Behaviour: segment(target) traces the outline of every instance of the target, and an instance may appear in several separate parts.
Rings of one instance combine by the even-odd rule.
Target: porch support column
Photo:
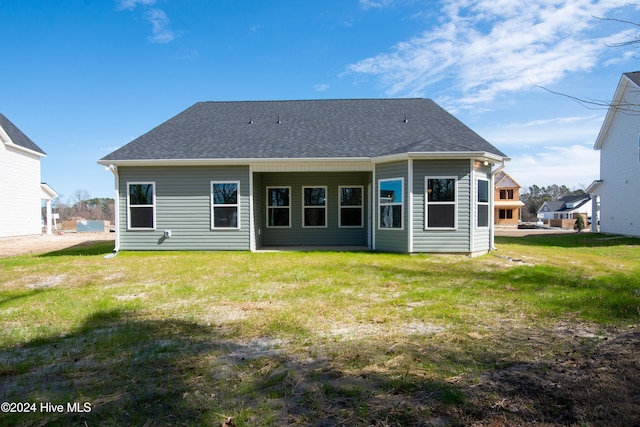
[[[52,234],[52,200],[47,198],[46,203],[46,234],[48,235]]]

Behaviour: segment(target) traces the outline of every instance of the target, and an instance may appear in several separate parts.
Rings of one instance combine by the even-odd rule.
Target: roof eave
[[[474,152],[466,151],[456,152],[450,151],[448,152],[413,152],[394,154],[374,157],[370,160],[375,163],[384,163],[394,161],[413,159],[424,160],[428,160],[435,159],[439,160],[452,159],[473,159],[482,161],[497,162],[510,161],[510,158],[487,152]]]
[[[16,150],[17,150],[39,157],[47,157],[47,155],[43,152],[36,151],[22,146],[14,143],[10,140],[8,141],[4,141],[4,144],[8,147],[10,147]]]
[[[600,180],[595,180],[586,188],[586,192],[590,194],[591,194],[597,191],[599,187],[602,183],[604,181]]]
[[[141,159],[119,160],[111,160],[101,159],[96,163],[106,166],[114,165],[115,166],[205,166],[228,165],[244,165],[252,164],[283,163],[289,164],[298,163],[303,163],[307,164],[314,163],[326,163],[330,162],[347,163],[371,163],[370,158],[364,157],[341,157],[339,158],[216,158],[194,159]]]
[[[116,160],[102,159],[96,163],[106,166],[196,166],[235,165],[277,163],[284,163],[288,164],[299,163],[309,164],[334,162],[339,163],[384,163],[392,161],[415,159],[472,159],[496,162],[508,161],[510,158],[487,152],[412,152],[372,157],[338,157],[316,158],[217,158],[195,159],[127,159]]]

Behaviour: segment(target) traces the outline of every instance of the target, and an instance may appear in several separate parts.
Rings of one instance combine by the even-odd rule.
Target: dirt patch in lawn
[[[115,240],[115,233],[66,233],[59,235],[40,235],[9,237],[4,237],[0,238],[0,257],[7,257],[32,254],[41,254],[84,245],[90,245],[97,242]]]
[[[640,425],[640,329],[634,327],[610,332],[605,336],[590,337],[577,330],[573,336],[573,344],[554,357],[536,362],[517,362],[503,368],[486,372],[478,383],[465,388],[469,399],[461,417],[464,425],[487,426],[562,426],[585,425],[589,426],[610,425]]]

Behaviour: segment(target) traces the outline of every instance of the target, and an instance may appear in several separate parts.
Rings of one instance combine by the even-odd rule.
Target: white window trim
[[[156,195],[157,187],[155,181],[132,181],[127,183],[127,230],[132,231],[152,231],[156,230],[157,223],[156,220],[156,214],[157,210],[156,201]],[[130,202],[130,185],[153,185],[152,205],[133,205]],[[153,227],[131,227],[131,208],[142,207],[148,207],[151,206],[153,209]]]
[[[328,190],[327,186],[302,186],[302,216],[301,220],[302,228],[328,228]],[[305,225],[305,212],[306,208],[314,208],[312,209],[323,208],[324,210],[324,225],[320,226],[309,226]],[[325,193],[324,201],[324,205],[313,205],[309,206],[305,205],[305,199],[304,195],[305,189],[315,189],[318,188],[324,189],[324,195]]]
[[[491,191],[490,180],[483,178],[478,178],[476,181],[476,185],[475,198],[476,206],[487,206],[487,226],[478,226],[479,213],[479,209],[476,209],[476,216],[475,227],[478,229],[488,229],[491,224],[491,213],[489,208],[491,196],[490,191]],[[479,181],[487,181],[487,202],[481,202],[478,200],[479,192]]]
[[[211,229],[216,231],[229,230],[238,230],[241,228],[240,213],[240,181],[232,180],[224,181],[226,180],[216,180],[210,182],[210,192],[211,224]],[[233,204],[214,204],[214,189],[213,191],[214,184],[235,184],[237,187],[237,203]],[[216,227],[215,224],[214,211],[215,207],[236,207],[237,211],[236,227]]]
[[[400,231],[404,230],[404,220],[405,210],[404,201],[405,197],[404,190],[404,177],[398,177],[396,178],[391,178],[379,179],[378,181],[376,197],[377,211],[377,226],[378,230],[387,231]],[[381,183],[390,181],[401,181],[401,188],[402,200],[401,202],[387,203],[380,203],[380,193]],[[381,227],[380,224],[381,217],[380,216],[380,208],[383,206],[401,206],[402,209],[401,214],[401,227]]]
[[[426,176],[424,183],[424,229],[431,231],[443,231],[458,230],[458,201],[459,197],[458,186],[458,177],[454,176]],[[428,199],[428,181],[431,179],[454,179],[454,202],[430,202]],[[428,210],[429,205],[454,205],[454,227],[428,227]]]
[[[343,185],[338,187],[338,228],[364,228],[364,207],[365,197],[364,186],[354,185]],[[360,219],[361,225],[357,226],[343,226],[341,220],[342,217],[341,212],[343,208],[361,208],[361,217]],[[343,188],[357,188],[361,189],[361,205],[342,205],[341,194]]]
[[[291,186],[267,186],[266,189],[266,224],[266,228],[283,229],[292,227],[292,195]],[[289,212],[288,219],[288,226],[273,226],[269,225],[269,208],[288,208]],[[272,206],[268,204],[270,203],[269,196],[269,189],[283,189],[285,188],[289,190],[289,205],[285,206]]]

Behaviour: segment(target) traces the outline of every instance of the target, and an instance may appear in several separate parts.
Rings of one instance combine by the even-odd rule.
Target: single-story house
[[[338,246],[407,253],[428,252],[483,254],[493,246],[493,175],[509,158],[430,99],[362,99],[342,100],[200,102],[98,161],[114,173],[116,194],[116,250],[252,250],[281,246]]]
[[[41,158],[46,157],[46,153],[4,115],[0,113],[0,237],[4,237],[41,234],[43,232],[42,201],[46,201],[47,211],[46,224],[50,226],[46,228],[46,233],[51,233],[51,200],[59,195],[49,186],[41,182]]]
[[[592,207],[592,201],[589,194],[565,196],[558,200],[550,201],[545,201],[538,210],[537,215],[538,219],[546,222],[556,220],[573,220],[579,215],[583,216],[585,220],[591,215]],[[573,223],[566,225],[572,227]],[[555,222],[558,224],[562,224],[562,222]],[[552,221],[550,224],[553,225]]]

